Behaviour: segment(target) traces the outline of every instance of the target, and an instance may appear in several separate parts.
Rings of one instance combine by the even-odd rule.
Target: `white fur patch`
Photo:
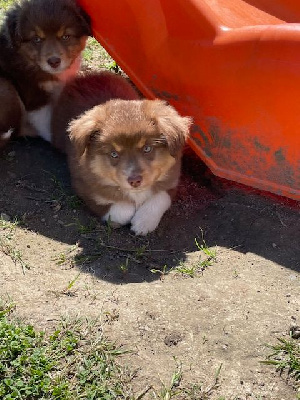
[[[150,198],[142,204],[135,214],[131,221],[131,229],[138,235],[145,235],[150,232],[154,231],[158,225],[164,213],[167,211],[171,204],[171,199],[169,195],[166,191],[161,191]]]
[[[125,225],[129,223],[135,213],[136,209],[134,205],[129,203],[121,202],[113,204],[110,208],[110,209],[107,214],[106,213],[102,220],[106,221],[110,220],[114,223],[120,224],[121,225]]]
[[[0,135],[0,139],[6,140],[10,138],[14,130],[12,127],[11,129],[10,129],[6,132]]]
[[[141,206],[145,201],[152,197],[152,193],[151,189],[147,189],[145,190],[129,190],[128,189],[127,194],[135,203],[137,208]]]
[[[38,135],[48,142],[51,142],[52,137],[51,130],[51,125],[52,107],[51,105],[47,105],[39,109],[28,113],[27,115],[29,123],[37,130]]]

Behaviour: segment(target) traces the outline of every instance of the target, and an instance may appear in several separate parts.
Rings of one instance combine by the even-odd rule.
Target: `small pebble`
[[[300,326],[291,326],[289,331],[292,338],[295,339],[299,339],[300,337]]]

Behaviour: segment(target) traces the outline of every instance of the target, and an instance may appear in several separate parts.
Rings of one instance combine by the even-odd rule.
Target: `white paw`
[[[12,127],[11,129],[10,129],[6,132],[0,134],[0,139],[4,140],[8,140],[11,136],[14,130]]]
[[[131,221],[131,229],[135,234],[140,235],[145,235],[155,230],[157,227],[162,217],[166,210],[170,207],[171,203],[171,199],[167,192],[163,191],[156,194],[144,203],[141,206],[136,212],[134,216]]]
[[[134,205],[129,203],[121,202],[112,205],[109,210],[103,217],[104,222],[109,220],[115,224],[124,225],[128,224],[131,220],[136,210]]]

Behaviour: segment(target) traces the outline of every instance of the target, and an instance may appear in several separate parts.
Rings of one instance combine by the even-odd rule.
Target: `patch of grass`
[[[124,274],[127,274],[129,270],[129,257],[126,257],[125,261],[119,266],[120,271]]]
[[[15,0],[0,0],[0,27],[4,18],[4,14],[7,9],[14,3],[17,1]]]
[[[211,266],[216,259],[216,253],[217,255],[216,249],[211,249],[213,248],[208,247],[204,238],[204,234],[202,228],[201,231],[201,244],[197,238],[195,238],[195,243],[198,250],[199,251],[203,253],[207,257],[202,261],[200,262],[199,266],[201,270],[204,270],[206,267]]]
[[[65,289],[63,291],[64,294],[68,295],[72,295],[74,292],[74,286],[75,284],[78,280],[81,274],[79,273],[70,281],[69,282]]]
[[[158,273],[161,275],[161,279],[172,272],[179,273],[186,276],[194,278],[199,272],[203,272],[207,267],[213,265],[213,263],[216,259],[216,249],[211,249],[213,248],[208,247],[203,237],[203,232],[202,235],[202,241],[201,245],[199,241],[196,237],[195,240],[196,247],[200,253],[199,258],[197,262],[191,264],[191,263],[180,261],[178,266],[168,268],[166,264],[162,269],[151,269],[151,273]],[[204,254],[205,258],[203,260],[202,258]]]
[[[66,400],[89,399],[103,399],[110,400],[131,398],[127,387],[131,377],[127,372],[118,365],[117,358],[125,352],[104,339],[96,322],[92,323],[80,320],[71,323],[63,321],[54,331],[51,335],[36,331],[32,326],[10,321],[7,315],[8,312],[0,314],[0,399],[17,399],[28,400],[49,399]]]
[[[3,10],[7,10],[12,4],[16,2],[16,0],[0,0],[0,7],[1,11]]]
[[[81,199],[76,195],[68,195],[66,196],[66,200],[68,207],[72,210],[77,210],[81,207],[83,203]]]
[[[165,385],[163,382],[161,388],[158,392],[154,391],[154,396],[156,399],[163,400],[168,400],[178,395],[181,391],[179,387],[180,384],[182,379],[182,365],[178,363],[177,364],[176,368],[172,376],[169,384]]]
[[[141,245],[141,246],[136,248],[135,251],[135,256],[138,258],[142,258],[144,256],[148,249],[149,245],[150,244],[144,244],[146,245]]]
[[[166,265],[165,265],[161,268],[163,269],[156,269],[154,268],[150,270],[151,273],[156,274],[160,274],[160,279],[162,280],[169,274],[176,269],[172,267],[170,268]]]
[[[9,301],[4,301],[1,297],[0,299],[0,318],[2,318],[6,315],[10,314],[14,309],[15,308],[15,304],[12,302],[10,298],[9,297]]]
[[[16,227],[20,225],[20,222],[16,216],[13,220],[12,222],[6,215],[2,213],[0,216],[0,230],[1,228],[4,232],[4,237],[9,240],[12,239],[14,233],[16,229]]]
[[[51,203],[51,204],[55,211],[59,211],[62,207],[62,203],[65,203],[69,209],[74,210],[76,210],[80,208],[82,204],[83,204],[81,200],[77,195],[73,194],[69,194],[67,189],[66,189],[64,184],[53,174],[47,171],[43,171],[47,174],[50,175],[50,180],[53,182],[54,188],[52,195],[52,199],[47,202]]]
[[[160,391],[153,391],[153,397],[158,400],[168,400],[172,399],[183,400],[209,400],[215,389],[219,388],[219,378],[222,366],[222,364],[219,366],[215,374],[214,379],[211,385],[206,388],[202,385],[198,384],[191,385],[190,387],[182,387],[181,385],[182,377],[183,379],[182,365],[176,362],[176,368],[171,378],[170,383],[166,386],[163,382]],[[225,400],[225,397],[219,397],[218,400]]]
[[[75,222],[67,225],[68,226],[70,226],[75,225],[77,229],[78,233],[82,234],[81,235],[90,233],[95,231],[97,224],[97,223],[96,219],[92,218],[90,218],[88,224],[84,224],[77,218],[74,219]]]
[[[5,218],[3,218],[3,214],[1,214],[0,223],[0,230],[2,230],[0,240],[0,250],[6,255],[10,257],[12,261],[16,264],[20,264],[22,268],[23,273],[31,267],[24,261],[22,252],[19,250],[13,240],[16,228],[20,223],[16,217],[12,222]]]
[[[29,264],[24,261],[23,257],[23,253],[19,250],[13,245],[6,243],[3,242],[0,237],[0,248],[4,254],[5,254],[10,257],[12,261],[16,264],[20,264],[24,275],[27,269],[28,271],[30,268]]]
[[[74,257],[74,261],[76,265],[81,265],[90,263],[98,259],[101,255],[101,253],[96,253],[94,254],[81,254],[77,255]]]
[[[181,274],[187,276],[194,278],[196,275],[199,269],[198,267],[198,263],[196,264],[189,265],[189,264],[182,262],[180,262],[178,267],[177,265],[174,269],[175,270]]]
[[[148,392],[152,398],[159,400],[209,400],[213,392],[219,385],[219,377],[222,365],[218,368],[211,386],[205,388],[201,385],[193,385],[189,387],[182,386],[182,365],[175,360],[176,367],[168,384],[161,383],[161,387],[157,390],[151,385],[146,388],[138,395],[134,395],[130,384],[135,375],[119,365],[118,358],[127,352],[110,342],[103,337],[101,328],[97,321],[90,321],[79,319],[71,321],[64,320],[49,334],[43,331],[37,331],[33,326],[13,320],[10,315],[15,306],[12,302],[6,303],[0,300],[0,399],[33,400],[47,399],[58,400],[77,400],[81,399],[92,400],[100,399],[107,400],[143,400]],[[108,316],[110,322],[119,318],[118,313]],[[70,282],[70,289],[78,277]],[[220,396],[217,400],[226,400]]]
[[[75,258],[79,251],[79,246],[77,242],[76,244],[70,247],[67,251],[59,253],[59,254],[52,259],[57,262],[55,263],[60,266],[65,265],[69,265],[71,269],[76,263],[75,260]]]
[[[82,254],[78,243],[75,244],[65,251],[60,253],[52,258],[52,260],[56,262],[56,264],[60,266],[64,266],[64,268],[68,268],[70,269],[74,267],[75,266],[77,266],[90,263],[96,260],[101,256],[101,252],[90,254]]]
[[[281,374],[285,372],[289,375],[287,376],[294,378],[299,389],[300,387],[300,342],[294,339],[290,338],[291,339],[278,338],[278,344],[268,346],[272,351],[270,355],[268,355],[266,360],[261,362],[265,364],[274,366]]]
[[[83,53],[83,69],[110,69],[115,70],[116,66],[115,62],[106,51],[99,43],[96,39],[92,37],[88,39],[86,47]]]
[[[179,267],[174,268],[174,270],[190,277],[195,277],[197,273],[202,272],[208,267],[211,266],[216,259],[216,249],[213,249],[207,246],[203,236],[203,231],[202,234],[202,244],[196,237],[195,240],[196,247],[201,253],[197,262],[190,265],[187,263],[180,263]],[[203,260],[202,257],[204,254],[205,258]]]
[[[205,388],[203,385],[193,385],[188,389],[184,389],[183,392],[186,397],[184,397],[184,399],[195,400],[209,400],[215,389],[216,390],[219,386],[219,379],[222,367],[222,364],[220,364],[216,371],[213,382],[212,382],[211,386]],[[218,400],[225,400],[225,397],[218,397]]]

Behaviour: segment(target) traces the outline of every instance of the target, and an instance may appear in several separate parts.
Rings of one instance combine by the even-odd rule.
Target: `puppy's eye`
[[[114,151],[110,151],[112,152],[110,154],[111,158],[117,159],[119,156],[118,152]]]
[[[40,44],[41,43],[43,39],[40,37],[36,35],[36,37],[35,35],[32,39],[32,42],[36,44]]]
[[[66,34],[66,35],[61,36],[61,40],[66,41],[70,40],[71,36]]]
[[[146,153],[146,154],[151,152],[153,148],[153,147],[149,145],[145,145],[143,148],[143,152]]]

